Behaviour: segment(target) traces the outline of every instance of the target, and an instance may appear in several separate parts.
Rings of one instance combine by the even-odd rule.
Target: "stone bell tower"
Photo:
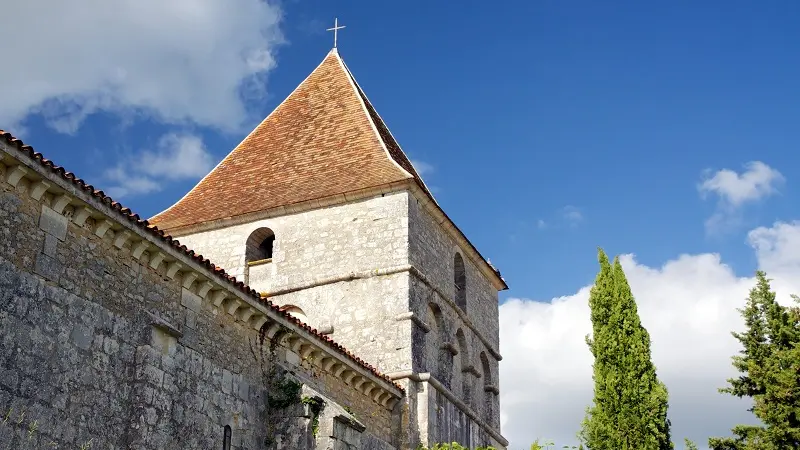
[[[491,445],[504,449],[508,442],[500,434],[498,368],[499,364],[498,291],[508,288],[498,273],[445,214],[334,48],[308,77],[228,155],[184,197],[149,221],[199,252],[294,315],[351,349],[357,356],[406,387],[409,424],[407,443],[459,442],[468,446]]]

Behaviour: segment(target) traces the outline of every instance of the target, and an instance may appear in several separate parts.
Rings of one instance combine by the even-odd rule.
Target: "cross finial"
[[[329,28],[325,31],[333,31],[334,33],[334,48],[337,48],[338,34],[338,30],[341,29],[345,28],[347,26],[339,26],[338,23],[338,18],[335,18],[334,28]]]

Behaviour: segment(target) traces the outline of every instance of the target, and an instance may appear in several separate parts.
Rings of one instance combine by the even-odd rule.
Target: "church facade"
[[[23,335],[37,329],[76,366],[99,358],[122,374],[114,381],[125,392],[108,392],[107,408],[119,406],[127,418],[118,428],[127,441],[108,442],[112,448],[192,448],[179,439],[183,429],[199,429],[198,444],[236,448],[350,448],[397,449],[442,442],[506,448],[507,442],[500,433],[498,291],[507,288],[502,278],[442,210],[334,48],[311,74],[208,175],[174,205],[145,222],[52,164],[8,135],[0,145],[3,206],[9,211],[28,211],[18,226],[37,229],[29,243],[20,241],[0,254],[1,278],[36,287],[35,292],[60,292],[37,307],[71,311],[62,300],[72,294],[98,316],[66,322],[63,327],[29,320],[16,303],[20,297],[1,285],[6,299],[0,306],[12,333],[3,338],[14,347],[36,348]],[[86,271],[98,272],[91,261],[110,261],[96,277],[111,280],[124,292],[128,282],[134,294],[121,296],[84,285],[93,279],[70,272],[70,251],[90,248]],[[91,403],[67,401],[60,410],[24,395],[21,380],[6,388],[0,380],[0,406],[38,405],[45,416],[72,415]],[[63,357],[54,361],[33,350],[28,360],[11,353],[0,360],[20,377],[45,363],[59,366],[47,370],[64,372]],[[106,315],[127,323],[127,356],[103,351],[115,334],[96,336]],[[96,368],[89,377],[108,380],[111,375]],[[58,337],[67,337],[70,349],[59,349]],[[12,222],[6,234],[24,235]],[[78,423],[73,430],[93,430],[91,425]]]

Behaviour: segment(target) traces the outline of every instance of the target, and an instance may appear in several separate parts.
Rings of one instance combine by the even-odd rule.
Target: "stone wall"
[[[425,392],[427,393],[428,415],[430,419],[430,427],[428,431],[428,439],[432,442],[451,442],[455,441],[464,443],[471,448],[478,447],[492,446],[496,448],[504,448],[503,444],[499,442],[473,419],[447,397],[443,391],[437,389],[428,383]]]
[[[269,298],[279,304],[299,307],[304,313],[307,323],[340,341],[361,358],[387,373],[408,368],[411,357],[410,322],[396,320],[397,316],[408,311],[408,296],[409,277],[407,272],[391,272],[408,264],[408,193],[401,192],[377,196],[333,207],[322,208],[179,237],[180,241],[203,253],[224,262],[227,271],[250,271],[249,284],[257,290],[270,294]],[[249,235],[262,228],[270,228],[276,236],[272,261],[245,269],[246,243]]]
[[[340,205],[315,209],[177,237],[181,242],[212,260],[236,277],[246,275],[246,242],[251,234],[262,228],[269,228],[275,233],[272,263],[253,267],[254,275],[248,284],[262,292],[272,292],[309,284],[318,280],[359,272],[398,266],[408,262],[408,194],[403,192],[376,196]]]
[[[181,241],[224,262],[227,270],[248,276],[249,283],[280,305],[300,308],[306,322],[343,343],[367,362],[402,379],[404,373],[429,373],[471,413],[461,412],[461,416],[480,418],[473,428],[491,427],[499,434],[498,362],[498,295],[494,285],[409,191],[400,191],[349,202],[181,236]],[[276,235],[271,262],[248,267],[246,251],[248,236],[266,228]],[[455,304],[454,259],[455,254],[463,255],[466,286],[466,310],[459,309]],[[426,423],[437,419],[424,412],[418,419]],[[456,427],[450,425],[441,437],[448,437]],[[427,425],[420,425],[423,435]]]
[[[167,283],[137,262],[107,249],[108,244],[92,238],[87,230],[68,225],[66,218],[49,211],[41,216],[37,202],[25,202],[5,184],[0,190],[0,220],[4,221],[3,234],[12,236],[0,250],[0,328],[4,329],[0,368],[0,409],[17,417],[23,413],[38,424],[37,444],[44,448],[51,440],[61,448],[76,448],[91,440],[93,448],[208,448],[221,446],[224,425],[232,426],[234,448],[255,448],[265,435],[266,407],[258,366],[251,363],[247,333],[229,317],[210,317],[193,308],[196,304],[178,283]]]
[[[419,336],[425,338],[416,340],[417,352],[425,355],[414,368],[415,372],[428,372],[487,423],[499,431],[498,369],[499,314],[497,290],[456,244],[441,226],[437,225],[430,214],[416,202],[410,202],[409,216],[410,236],[410,258],[414,266],[418,268],[423,276],[415,278],[411,285],[411,306],[413,311],[428,324],[430,331]],[[462,255],[466,271],[466,311],[461,310],[455,303],[454,258],[456,253]]]
[[[333,409],[350,409],[364,427],[356,434],[379,450],[398,448],[402,409],[394,406],[402,391],[390,394],[382,380],[332,354],[310,334],[286,332],[285,318],[263,318],[261,331],[248,319],[259,313],[239,299],[239,294],[214,284],[215,304],[210,293],[214,276],[209,270],[203,283],[193,282],[198,276],[180,256],[152,246],[144,235],[130,240],[132,232],[115,220],[102,204],[69,189],[68,181],[60,181],[32,166],[24,167],[4,154],[0,144],[0,290],[0,422],[0,442],[13,443],[14,448],[78,448],[90,442],[93,449],[221,448],[225,426],[231,427],[231,448],[321,448],[326,437],[312,432],[312,419],[298,403],[279,412],[269,398],[277,393],[268,374],[278,371],[282,380],[298,380],[305,389],[312,389]],[[333,435],[334,417],[324,424]],[[292,439],[276,440],[275,436],[288,436]]]

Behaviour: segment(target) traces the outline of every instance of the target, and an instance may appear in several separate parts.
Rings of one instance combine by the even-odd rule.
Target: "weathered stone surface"
[[[285,365],[286,351],[280,345],[270,354],[271,342],[261,342],[258,331],[183,288],[180,277],[173,279],[150,267],[147,259],[134,260],[128,248],[117,248],[110,237],[104,241],[89,227],[79,227],[33,200],[0,181],[0,330],[0,442],[14,448],[78,448],[91,441],[91,448],[116,449],[204,449],[221,447],[225,425],[232,427],[232,449],[282,448],[301,449],[319,448],[306,417],[299,418],[291,412],[303,407],[299,402],[279,411],[267,404],[271,385],[264,380],[272,368]],[[301,359],[294,374],[305,387],[312,386],[330,405],[346,405],[365,419],[365,437],[387,443],[386,450],[397,448],[401,409],[391,411],[337,377]],[[267,442],[275,435],[292,437],[286,446]],[[1,422],[8,413],[9,422]]]
[[[269,294],[274,302],[289,307],[312,327],[333,329],[331,336],[369,363],[386,373],[429,373],[479,419],[499,433],[499,397],[484,388],[497,378],[499,363],[495,355],[499,347],[499,321],[497,292],[491,281],[464,255],[467,310],[459,311],[455,302],[454,255],[465,252],[410,192],[395,192],[339,205],[240,224],[180,237],[181,241],[218,263],[229,272],[245,279],[256,289]],[[420,409],[418,430],[409,430],[408,441],[449,442],[456,440],[475,445],[496,442],[464,411],[453,403],[448,407],[457,410],[443,418],[427,408]],[[275,234],[272,262],[251,266],[246,265],[247,240],[250,234],[267,227]],[[417,409],[417,399],[409,398],[409,408]],[[429,387],[428,392],[436,393],[436,389]]]
[[[45,237],[43,253],[50,257],[54,258],[57,256],[58,244],[58,238],[50,234],[46,234]]]
[[[68,222],[67,218],[48,207],[43,205],[41,209],[41,213],[39,223],[39,227],[47,233],[55,237],[60,240],[64,240],[66,236]]]
[[[36,265],[34,270],[36,274],[40,275],[49,281],[58,282],[62,270],[62,266],[59,261],[43,253],[36,255]]]

